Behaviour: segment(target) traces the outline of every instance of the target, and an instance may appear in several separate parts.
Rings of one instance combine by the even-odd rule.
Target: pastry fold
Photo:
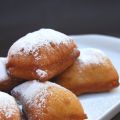
[[[0,57],[0,91],[8,92],[16,86],[24,82],[25,80],[15,78],[11,78],[8,74],[8,71],[6,67],[7,61],[8,60],[4,57]]]
[[[54,79],[56,83],[61,85],[70,90],[77,95],[84,94],[84,93],[101,92],[108,91],[118,86],[119,84],[119,77],[117,72],[115,68],[109,58],[101,51],[97,49],[91,48],[85,48],[80,50],[81,54],[80,56],[71,67],[66,70],[60,75],[58,76]]]
[[[0,92],[0,120],[22,120],[21,117],[19,109],[16,102],[14,98],[8,94],[3,92]]]
[[[50,82],[46,82],[42,83],[35,80],[33,81],[29,81],[22,84],[16,87],[12,90],[12,94],[23,106],[23,111],[25,112],[27,120],[84,120],[86,117],[86,115],[85,115],[82,107],[77,97],[70,91],[56,84]]]
[[[72,65],[80,53],[73,39],[70,37],[64,34],[51,29],[40,29],[40,30],[30,33],[25,36],[21,38],[13,44],[9,50],[8,55],[8,62],[7,67],[9,70],[11,76],[23,79],[30,80],[36,79],[42,81],[46,81],[52,78],[61,73],[67,68]]]

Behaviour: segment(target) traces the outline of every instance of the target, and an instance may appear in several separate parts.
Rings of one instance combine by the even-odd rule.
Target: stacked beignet
[[[22,80],[15,78],[11,78],[8,74],[8,72],[6,68],[7,60],[6,58],[2,57],[0,57],[0,91],[8,92],[12,89],[14,89],[12,88],[22,83],[24,80],[20,79]]]
[[[35,80],[33,81],[29,81],[22,84],[16,87],[12,90],[12,94],[23,106],[23,110],[25,113],[27,119],[30,120],[84,120],[86,117],[86,115],[85,115],[82,107],[78,99],[73,93],[66,89],[56,84],[49,82],[44,82],[42,83]]]
[[[117,72],[109,59],[104,53],[98,50],[94,49],[84,49],[78,50],[76,44],[72,38],[62,33],[49,29],[41,29],[35,32],[30,33],[25,36],[21,38],[12,45],[8,52],[7,60],[4,58],[0,58],[0,90],[9,92],[15,86],[11,93],[15,97],[19,104],[19,106],[22,106],[21,115],[15,100],[13,107],[15,106],[15,117],[11,115],[10,119],[8,119],[4,116],[10,112],[7,112],[6,108],[4,109],[3,105],[4,96],[0,98],[0,119],[4,120],[21,120],[22,116],[26,119],[31,120],[85,120],[87,117],[84,112],[83,108],[80,103],[79,99],[75,95],[79,95],[84,93],[97,92],[107,91],[118,86],[119,85],[118,76]],[[49,82],[44,82],[52,79],[53,77],[57,84]],[[16,86],[25,81],[26,82],[18,86]],[[60,85],[64,86],[65,88],[61,87]],[[0,92],[1,97],[3,93]],[[79,54],[81,50],[81,55]],[[72,92],[68,91],[71,90]]]
[[[55,78],[55,81],[56,83],[61,85],[70,90],[77,95],[84,94],[82,93],[100,92],[108,91],[118,86],[119,84],[119,79],[118,74],[112,63],[108,57],[101,51],[97,49],[90,48],[80,49],[81,54],[80,56],[71,67],[66,70],[60,75]]]
[[[0,120],[22,120],[21,117],[19,109],[16,102],[14,98],[8,94],[3,92],[0,92]]]
[[[25,36],[21,38],[12,45],[8,53],[8,62],[7,67],[10,72],[10,75],[15,77],[23,79],[30,80],[36,79],[42,81],[46,81],[50,79],[64,71],[67,68],[72,65],[75,60],[79,55],[80,54],[75,43],[72,38],[62,33],[58,32],[54,30],[48,29],[41,29],[37,31],[30,33]]]
[[[73,93],[66,89],[58,85],[53,83],[47,82],[40,83],[39,81],[46,81],[49,80],[59,74],[63,72],[64,70],[72,65],[76,59],[80,54],[79,50],[78,50],[76,45],[72,38],[62,33],[49,29],[39,29],[41,30],[31,33],[30,33],[20,39],[13,44],[10,49],[8,53],[7,60],[7,70],[6,69],[6,63],[4,66],[4,70],[8,72],[6,72],[7,80],[6,84],[8,83],[8,88],[11,89],[9,85],[13,85],[14,83],[18,83],[19,79],[23,79],[30,80],[18,86],[17,86],[12,90],[12,94],[16,99],[21,107],[22,104],[22,109],[21,113],[23,113],[24,118],[30,120],[83,120],[87,118],[84,112],[79,100],[78,99]],[[7,86],[3,86],[4,89]],[[37,81],[33,79],[37,79],[38,81]],[[1,87],[3,85],[1,84],[0,84]]]

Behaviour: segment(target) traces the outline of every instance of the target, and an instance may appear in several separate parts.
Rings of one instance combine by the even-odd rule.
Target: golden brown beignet
[[[24,111],[28,120],[84,120],[86,117],[86,115],[85,115],[82,107],[77,97],[70,91],[56,84],[49,82],[44,82],[42,83],[35,80],[33,81],[29,81],[22,84],[14,88],[11,93],[23,106]]]
[[[0,120],[21,120],[20,112],[18,108],[17,104],[14,98],[8,94],[3,92],[0,92]]]
[[[48,29],[41,29],[37,31],[36,32],[30,33],[20,39],[13,44],[10,49],[8,53],[8,62],[7,66],[10,72],[10,75],[19,78],[21,78],[29,80],[38,79],[36,80],[44,81],[48,80],[53,77],[59,74],[65,70],[67,68],[72,65],[75,60],[79,55],[79,50],[76,49],[76,45],[71,37],[68,36],[62,33],[58,32],[54,30]]]
[[[88,48],[84,49],[80,49],[81,55],[71,67],[66,70],[60,75],[55,78],[55,81],[56,83],[61,85],[70,90],[77,95],[83,94],[84,93],[99,92],[111,90],[113,88],[117,87],[119,84],[119,79],[118,74],[109,58],[101,51],[96,49],[91,48]]]
[[[13,78],[10,78],[10,76],[8,76],[6,67],[7,59],[3,57],[0,57],[0,91],[3,91],[8,92],[12,89],[17,85],[23,82],[24,80],[17,79]]]

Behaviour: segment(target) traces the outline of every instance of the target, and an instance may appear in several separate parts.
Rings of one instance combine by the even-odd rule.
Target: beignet
[[[81,54],[81,56],[75,61],[74,65],[73,65],[60,75],[58,76],[54,79],[56,83],[61,85],[70,90],[77,95],[83,94],[84,93],[99,92],[108,91],[118,86],[119,84],[119,79],[118,74],[112,63],[108,57],[101,51],[97,49],[89,48],[85,48],[80,50]]]
[[[79,55],[81,53],[77,49],[76,45],[72,38],[64,34],[51,29],[41,29],[37,31],[30,33],[25,36],[21,38],[12,45],[8,53],[8,61],[7,68],[9,69],[10,73],[11,76],[28,80],[31,80],[36,79],[42,81],[46,81],[62,72],[67,68],[72,65],[75,60]]]
[[[23,109],[26,115],[26,118],[29,120],[84,120],[86,117],[86,115],[85,115],[82,107],[77,97],[70,91],[56,84],[49,82],[44,82],[42,83],[35,80],[33,81],[29,81],[22,84],[14,88],[11,93],[23,106]]]
[[[8,72],[6,68],[7,59],[3,57],[0,57],[0,91],[3,91],[8,92],[12,89],[17,85],[23,82],[25,80],[15,79],[17,78],[12,78],[8,75],[7,71]]]
[[[8,94],[3,92],[0,92],[0,120],[21,120],[20,112],[18,108],[17,104],[14,98]]]

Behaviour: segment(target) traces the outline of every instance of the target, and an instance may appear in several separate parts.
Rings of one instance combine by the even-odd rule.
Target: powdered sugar
[[[0,113],[5,114],[3,115],[7,118],[9,118],[16,113],[17,107],[16,103],[13,97],[9,95],[6,93],[0,92]]]
[[[42,78],[46,77],[48,75],[47,72],[40,69],[37,69],[36,71],[37,75],[41,77]]]
[[[6,67],[7,59],[2,57],[0,57],[0,81],[3,80],[7,80],[8,78]]]
[[[58,45],[62,43],[66,44],[70,44],[69,43],[71,40],[72,39],[68,36],[64,34],[51,29],[40,29],[40,30],[30,33],[25,36],[21,38],[12,45],[10,49],[8,54],[20,54],[24,52],[25,54],[29,54],[31,52],[35,54],[36,55],[38,54],[36,53],[35,53],[38,48],[41,47],[46,47],[46,49],[49,49],[51,47],[51,43],[57,44]]]
[[[40,118],[45,115],[45,111],[44,110],[46,109],[46,105],[49,105],[47,104],[49,99],[48,98],[48,97],[52,97],[53,94],[57,94],[55,93],[53,93],[52,90],[49,89],[52,87],[57,87],[61,89],[68,90],[54,83],[48,82],[39,82],[35,80],[32,81],[28,81],[14,88],[12,92],[14,96],[16,96],[19,101],[20,101],[23,106],[24,110],[27,114],[26,114],[29,120],[38,119],[40,115],[41,116]],[[28,110],[29,109],[33,110],[34,108],[34,113],[28,112],[27,113],[26,109]]]
[[[45,94],[44,92],[40,92],[42,91],[46,91],[49,87],[54,86],[60,86],[50,82],[39,82],[35,80],[31,81],[28,81],[18,86],[13,89],[13,93],[19,93],[23,96],[21,97],[24,97],[25,100],[28,100],[33,97],[34,98],[37,93],[41,93],[44,95],[42,96],[41,94],[42,99]],[[48,91],[47,91],[48,93],[50,92]]]
[[[46,99],[47,96],[52,95],[52,92],[48,90],[49,87],[53,87],[54,86],[62,88],[60,89],[65,89],[66,91],[66,89],[56,84],[49,82],[39,82],[35,80],[31,81],[29,81],[22,84],[14,88],[12,93],[14,94],[12,95],[18,94],[16,93],[20,94],[22,99],[19,100],[26,103],[28,103],[31,107],[32,105],[37,108],[41,108],[45,107]]]
[[[103,64],[105,59],[107,58],[105,54],[101,51],[97,49],[91,48],[83,48],[85,49],[80,49],[81,53],[81,54],[79,58],[82,66],[83,63],[83,65],[96,64]]]

